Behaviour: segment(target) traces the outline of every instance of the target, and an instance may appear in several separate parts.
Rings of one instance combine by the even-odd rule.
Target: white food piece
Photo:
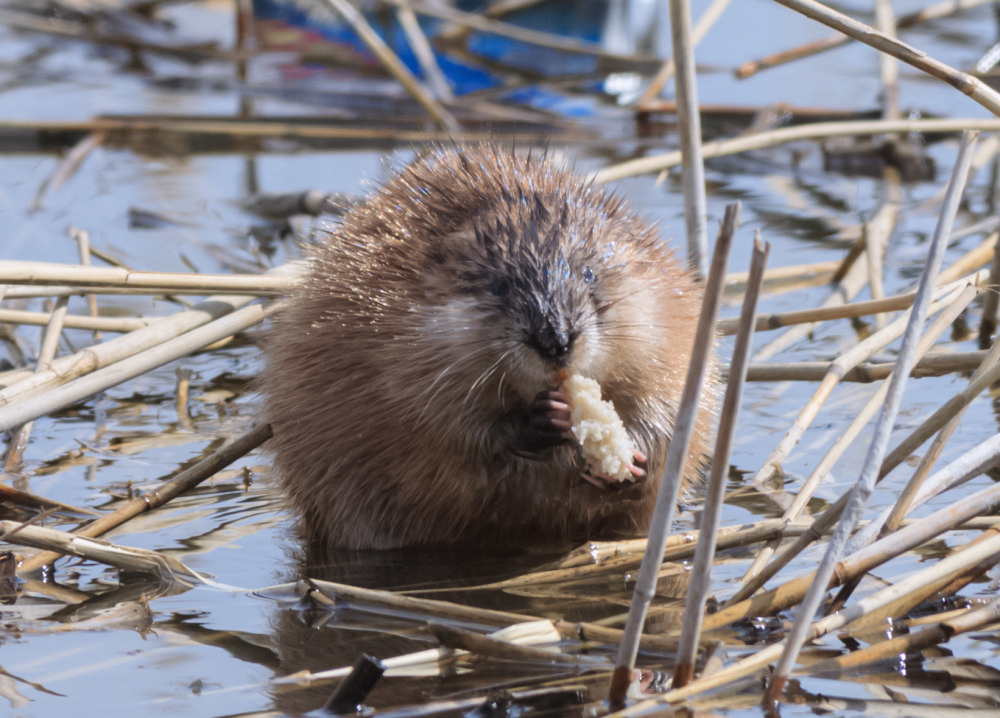
[[[602,400],[600,385],[593,379],[574,374],[565,381],[565,387],[571,401],[571,429],[592,468],[619,481],[635,479],[629,468],[633,462],[633,448],[623,423],[611,402]]]

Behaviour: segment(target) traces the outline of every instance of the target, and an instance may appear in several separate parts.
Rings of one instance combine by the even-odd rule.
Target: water
[[[401,619],[351,609],[327,616],[287,600],[201,588],[182,590],[82,560],[60,560],[53,575],[31,577],[17,603],[0,611],[6,714],[16,716],[90,714],[216,716],[274,709],[293,713],[318,709],[331,687],[284,694],[268,684],[270,678],[306,668],[320,670],[353,663],[361,649],[385,656],[431,645],[426,635],[394,636]],[[60,158],[33,151],[0,154],[0,221],[4,259],[77,262],[69,226],[87,230],[94,245],[138,269],[217,272],[258,263],[278,263],[296,252],[280,241],[258,244],[266,229],[237,205],[251,191],[365,191],[414,155],[412,146],[360,142],[348,149],[303,151],[280,140],[257,154],[221,152],[161,157],[125,148],[96,148],[64,186],[46,193],[41,210],[27,210]],[[18,486],[80,507],[111,509],[131,490],[143,491],[250,427],[261,409],[252,383],[262,364],[252,345],[185,358],[36,424]],[[240,104],[230,63],[189,64],[150,54],[147,73],[128,69],[126,52],[0,27],[0,117],[13,121],[84,121],[98,114],[176,113],[234,115]],[[301,550],[263,453],[256,452],[194,491],[106,536],[118,544],[161,551],[228,585],[255,589],[297,579]],[[741,199],[743,221],[730,268],[744,270],[754,229],[772,243],[771,266],[835,260],[844,256],[837,229],[867,220],[884,192],[883,182],[824,172],[815,144],[797,145],[709,163],[709,221],[713,234],[727,202]],[[747,60],[829,32],[775,4],[743,1],[731,7],[698,51],[700,100],[705,103],[759,106],[778,101],[834,109],[867,110],[876,106],[879,83],[873,50],[853,45],[736,82],[728,70]],[[448,556],[403,553],[335,563],[329,572],[335,580],[382,587],[497,581],[559,557],[563,546],[535,553]],[[581,121],[595,139],[551,144],[584,171],[673,146],[673,135],[638,138],[630,112],[589,94],[554,92],[545,100],[568,114],[589,113]],[[747,387],[732,463],[739,471],[754,472],[814,390],[813,384],[752,384]],[[904,217],[885,258],[887,294],[905,290],[917,276],[936,217],[919,206],[941,188],[954,159],[954,139],[927,148],[939,168],[937,180],[904,186]],[[621,576],[613,572],[594,587],[459,594],[462,601],[508,610],[589,620],[610,613],[607,602],[627,600]],[[990,10],[982,7],[907,33],[903,38],[953,66],[970,67],[995,40]],[[875,389],[867,384],[840,387],[784,465],[791,481],[802,480]],[[458,673],[442,677],[384,679],[369,702],[383,707],[464,694],[482,675]],[[214,2],[163,7],[162,17],[176,23],[178,38],[232,45],[232,7]],[[658,186],[642,177],[619,182],[615,189],[673,235],[683,235],[683,208],[675,177]],[[984,117],[987,112],[954,90],[903,67],[903,108],[947,116]],[[962,377],[922,379],[908,392],[897,425],[897,440],[966,382]],[[973,403],[941,460],[947,462],[997,432],[996,402],[983,396]],[[831,322],[780,356],[781,361],[827,360],[857,341],[847,322]],[[802,679],[802,691],[871,700],[889,678],[867,675],[858,682]],[[986,673],[1000,669],[995,641],[988,635],[953,640],[944,651],[981,663]],[[856,477],[865,453],[862,445],[844,457],[816,495],[822,501],[836,500]],[[960,222],[970,223],[990,214],[989,172],[974,174]],[[103,311],[157,316],[177,311],[170,303],[146,298],[105,297]],[[817,304],[824,289],[765,296],[760,311],[779,312]],[[890,670],[897,691],[913,692],[913,675],[928,686],[943,674],[938,665]],[[953,697],[973,707],[993,706],[998,698],[988,684],[969,679]],[[718,563],[715,581],[719,598],[732,594],[747,563],[742,558]],[[189,425],[181,421],[174,405],[177,367],[193,371]],[[552,673],[551,669],[494,665],[489,675],[522,686]],[[734,525],[778,514],[774,507],[732,504],[724,521]],[[278,97],[257,98],[260,112],[293,114],[325,111]],[[900,468],[875,493],[872,510],[891,504],[909,473]],[[791,564],[784,576],[814,568],[821,549],[812,549]],[[984,239],[976,234],[951,243],[946,261],[952,261]],[[169,219],[148,230],[129,222],[132,209]],[[894,562],[883,577],[891,579],[922,566],[915,557]],[[149,615],[107,616],[106,611],[131,609],[146,596]],[[962,594],[996,597],[996,587],[978,582]],[[19,330],[29,353],[38,345],[38,329]],[[946,350],[969,351],[973,340],[944,342]],[[735,715],[754,710],[750,699],[725,710]],[[92,630],[71,630],[89,619],[107,620]],[[855,16],[866,17],[866,4],[841,6]],[[912,693],[917,701],[942,702],[942,695]],[[67,332],[76,347],[89,341],[84,332]],[[920,6],[909,1],[895,5],[898,15]],[[962,544],[971,534],[951,534],[948,545]],[[951,502],[948,496],[932,502],[921,513]],[[688,512],[678,519],[683,530],[694,525]],[[978,302],[969,312],[970,326],[978,322]],[[990,484],[980,476],[967,491]],[[785,714],[810,710],[787,704]],[[804,154],[792,170],[792,150]],[[595,697],[604,684],[590,680]]]

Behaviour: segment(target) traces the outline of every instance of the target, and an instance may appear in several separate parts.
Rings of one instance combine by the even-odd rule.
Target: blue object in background
[[[319,42],[337,46],[343,56],[373,65],[378,62],[349,26],[328,9],[308,0],[253,0],[253,7],[260,43],[264,49],[305,50]],[[596,73],[596,58],[576,53],[567,53],[485,33],[472,32],[466,40],[469,53],[514,69],[538,74],[545,78]],[[601,0],[578,0],[574,2],[548,0],[506,17],[504,21],[522,27],[595,43],[600,42],[607,4]],[[445,52],[436,51],[437,61],[456,96],[498,87],[503,81],[486,67]],[[393,12],[375,13],[366,16],[373,27],[416,76],[423,77],[423,73]],[[520,87],[504,96],[506,100],[558,112],[566,97],[539,84],[529,87]],[[445,23],[436,19],[423,17],[420,23],[430,39]],[[586,105],[572,103],[565,114],[574,115],[587,114]],[[468,11],[480,10],[484,3],[460,2],[458,8]]]

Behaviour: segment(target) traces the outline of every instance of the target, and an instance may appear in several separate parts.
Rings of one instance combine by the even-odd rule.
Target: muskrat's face
[[[605,372],[601,363],[608,360],[602,320],[611,305],[607,292],[609,283],[618,281],[618,273],[595,249],[592,217],[574,220],[571,206],[557,213],[538,205],[533,211],[513,216],[510,210],[482,213],[468,230],[451,237],[452,249],[458,251],[453,281],[461,299],[453,306],[463,306],[467,329],[477,333],[481,340],[482,386],[496,385],[486,375],[497,378],[504,393],[511,391],[527,402],[539,392],[558,383],[559,370],[600,378]]]

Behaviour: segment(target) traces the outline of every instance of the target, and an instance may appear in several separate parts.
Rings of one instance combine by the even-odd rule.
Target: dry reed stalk
[[[766,271],[764,277],[764,292],[774,293],[782,289],[782,285],[790,285],[794,288],[801,286],[811,286],[827,283],[833,274],[841,265],[841,261],[828,261],[802,265],[771,268]],[[748,272],[732,272],[727,274],[725,291],[726,295],[740,294],[744,293],[748,277]]]
[[[432,620],[426,623],[427,630],[446,648],[465,651],[471,654],[502,660],[520,661],[525,663],[560,664],[576,665],[591,668],[612,668],[611,662],[607,657],[568,654],[554,646],[549,649],[532,647],[492,637]],[[555,633],[556,639],[560,638],[559,634]]]
[[[955,430],[972,398],[967,401],[956,402],[956,409],[946,425],[942,427],[894,505],[881,531],[882,535],[895,531],[904,517],[909,511],[913,498],[939,456],[949,438]],[[970,394],[977,380],[981,381],[985,375],[994,374],[1000,379],[1000,341],[997,341],[983,362],[970,379],[965,391],[952,399]],[[883,464],[880,475],[884,477],[892,468],[887,466],[890,457],[895,459],[897,455],[890,454]],[[992,386],[995,381],[984,386]]]
[[[508,660],[527,660],[534,663],[544,660],[547,653],[547,662],[569,662],[562,659],[575,657],[550,650],[531,648],[536,645],[554,646],[561,637],[550,621],[533,619],[525,622],[511,624],[485,635],[457,628],[432,620],[427,622],[427,629],[442,638],[441,643],[454,643],[463,646],[455,648],[448,645],[380,659],[387,672],[397,676],[417,675],[426,676],[429,671],[443,672],[441,664],[478,651],[483,655],[509,656]],[[270,686],[306,686],[349,676],[352,670],[349,665],[317,672],[302,671],[271,679]],[[436,711],[444,705],[450,710],[457,708],[460,701],[424,703],[415,710],[419,714]],[[607,662],[598,658],[599,663],[588,661],[574,663],[594,668],[607,667]],[[483,704],[482,695],[468,700],[464,707],[468,708]],[[313,597],[322,597],[314,592]],[[410,712],[403,708],[404,714]]]
[[[175,402],[178,426],[189,431],[192,427],[192,423],[189,410],[189,402],[190,382],[192,371],[185,367],[178,367],[175,373],[177,378],[176,389],[176,400]]]
[[[476,623],[485,626],[506,626],[518,623],[537,621],[537,617],[430,599],[409,597],[386,591],[362,588],[312,579],[300,582],[321,605],[326,604],[332,608],[346,601],[355,607],[369,606],[421,616],[425,615],[448,620]],[[566,640],[614,646],[621,642],[624,631],[592,623],[555,620],[553,625]],[[676,639],[658,635],[642,634],[640,642],[641,649],[655,652],[674,651],[677,647]]]
[[[792,311],[783,313],[761,314],[757,317],[754,330],[760,332],[805,323],[818,323],[829,320],[861,317],[880,313],[909,309],[916,294],[911,292],[875,300],[869,300],[825,307]],[[719,320],[717,327],[720,334],[724,336],[734,334],[738,325],[738,318],[728,318]]]
[[[838,32],[822,40],[813,42],[754,61],[742,63],[736,72],[736,78],[745,79],[758,72],[782,65],[795,60],[802,59],[848,44],[854,39],[840,32]],[[918,11],[901,16],[896,24],[897,29],[905,29],[930,20],[946,16],[964,10],[987,4],[990,0],[944,0]]]
[[[838,524],[828,541],[827,549],[817,571],[817,578],[799,607],[783,653],[770,679],[762,704],[768,706],[779,702],[789,675],[811,628],[813,619],[826,592],[826,586],[863,512],[877,479],[904,391],[918,348],[919,337],[932,300],[932,296],[950,233],[968,175],[968,166],[979,133],[964,132],[949,185],[946,203],[935,230],[925,267],[906,329],[897,361],[899,368],[890,378],[885,404],[881,407],[860,477],[851,489],[848,501]],[[786,4],[791,0],[779,0]]]
[[[748,373],[748,381],[757,382],[797,381],[820,382],[830,370],[831,362],[796,362],[794,363],[774,363],[752,364]],[[911,378],[934,377],[957,372],[971,372],[980,366],[987,352],[981,350],[969,352],[934,353],[921,360],[910,373]],[[862,362],[844,374],[842,382],[869,383],[887,378],[895,370],[896,362],[867,363]]]
[[[821,303],[819,309],[826,310],[839,307],[848,303],[869,283],[868,264],[859,262],[852,265],[847,274],[830,288],[830,293]],[[805,323],[791,326],[756,351],[754,358],[757,362],[765,362],[809,336],[817,327],[819,323]]]
[[[997,366],[996,342],[994,348],[987,352],[974,352],[979,359],[977,366],[969,368],[976,371],[969,381],[969,385],[942,405],[895,448],[890,452],[882,466],[882,472],[888,473],[898,466],[913,452],[974,399],[1000,379],[1000,367]]]
[[[191,586],[205,581],[179,561],[162,553],[133,548],[120,547],[105,541],[43,527],[29,526],[13,521],[0,520],[0,540],[41,549],[43,555],[57,558],[63,555],[71,555],[123,569],[154,574],[166,580],[179,581]],[[35,557],[22,563],[20,570],[26,571],[25,565]]]
[[[538,46],[545,47],[569,53],[593,56],[606,60],[619,67],[634,67],[638,69],[644,69],[660,66],[655,58],[626,55],[608,52],[597,44],[573,39],[545,32],[531,30],[491,19],[478,14],[459,11],[447,6],[421,2],[417,0],[387,0],[394,5],[409,5],[416,13],[438,18],[460,26]]]
[[[649,84],[635,103],[639,111],[647,111],[649,105],[661,92],[666,83],[673,77],[676,65],[674,59],[668,59],[663,65],[655,77]],[[697,47],[728,6],[731,0],[713,0],[699,18],[691,33],[691,40],[693,47]]]
[[[542,0],[493,0],[479,13],[484,17],[492,19],[498,19],[518,10],[538,4]],[[461,25],[449,24],[439,30],[435,36],[437,40],[455,42],[469,34],[470,28]]]
[[[812,519],[787,522],[778,519],[767,519],[746,524],[720,527],[716,534],[717,550],[750,545],[768,539],[784,530],[792,535],[805,530],[812,524]],[[632,559],[637,563],[647,544],[646,538],[609,542],[591,542],[573,551],[557,563],[555,570],[585,566],[599,569],[605,561],[614,560],[623,556]],[[664,556],[664,561],[675,561],[693,556],[701,532],[697,529],[668,536]],[[506,586],[506,581],[491,586]]]
[[[91,253],[90,248],[89,235],[86,231],[77,229],[71,227],[69,231],[72,238],[77,244],[80,260],[80,264],[84,266],[90,266],[91,262]],[[94,294],[88,292],[85,296],[90,316],[95,319],[99,317],[97,298]],[[99,343],[102,339],[101,332],[98,330],[93,331],[93,343]]]
[[[614,567],[637,565],[646,546],[645,538],[611,542],[592,542],[571,552],[552,569],[543,569],[523,576],[472,588],[502,588],[522,582],[531,583],[531,577],[537,577],[537,583],[561,579],[570,574],[558,573],[564,569],[583,568],[588,572],[598,573],[606,561],[622,561]],[[781,519],[768,519],[741,525],[720,527],[716,537],[717,550],[749,546],[783,534],[787,538],[795,538],[807,533],[815,533],[815,517],[808,517],[785,521]],[[696,529],[680,534],[672,534],[668,539],[663,561],[679,561],[693,556],[700,532]],[[976,530],[981,531],[992,526],[996,520],[988,517],[970,519],[953,528],[960,531]],[[909,526],[920,519],[904,519],[901,526]],[[869,522],[863,520],[859,525],[863,528]],[[409,591],[415,594],[422,591]]]
[[[439,130],[402,129],[395,127],[332,126],[328,123],[287,120],[242,119],[225,116],[207,118],[196,116],[179,116],[174,114],[133,116],[105,115],[86,121],[60,121],[0,122],[0,136],[7,133],[22,134],[26,130],[41,132],[83,132],[99,130],[122,133],[127,140],[133,133],[159,132],[168,137],[172,135],[200,135],[257,140],[272,138],[307,141],[377,142],[381,144],[385,142],[423,144],[435,142],[446,143],[456,141],[456,133]],[[499,141],[504,138],[515,139],[520,142],[534,141],[541,142],[548,141],[557,129],[563,138],[592,138],[587,134],[574,128],[566,128],[548,118],[551,124],[544,131],[532,130],[519,131],[514,135],[501,135],[495,132],[477,131],[464,132],[459,136],[463,141],[474,142]],[[520,110],[515,116],[538,121],[542,116]]]
[[[704,166],[700,152],[701,146],[701,127],[693,48],[690,36],[691,30],[691,21],[689,0],[669,0],[670,20],[673,59],[678,71],[675,80],[677,108],[678,139],[683,159],[682,166],[685,225],[687,241],[687,264],[700,278],[704,278],[708,270],[708,249]]]
[[[931,600],[953,596],[974,581],[990,577],[989,572],[1000,563],[1000,553],[986,559],[977,566],[938,588],[937,595],[932,597]],[[994,524],[986,529],[983,534],[973,539],[968,545],[985,540],[989,535],[998,533],[1000,529],[994,518]]]
[[[844,261],[845,267],[838,271],[830,294],[821,304],[821,308],[841,306],[847,303],[861,291],[865,285],[873,282],[869,269],[873,266],[877,268],[881,267],[881,256],[865,264],[853,261],[862,253],[868,254],[868,250],[861,251],[863,244],[857,242],[858,254],[849,252]],[[902,201],[901,189],[898,183],[887,183],[888,195],[873,218],[865,226],[870,246],[884,251],[889,237],[897,224]],[[816,328],[817,324],[805,324],[789,329],[757,351],[755,357],[756,361],[766,361],[807,336]]]
[[[840,612],[839,616],[831,615],[821,620],[837,628],[847,627],[851,630],[869,631],[875,622],[885,626],[886,617],[898,618],[956,578],[971,573],[980,573],[984,565],[994,565],[1000,556],[1000,530],[995,526],[976,539],[924,569],[909,575],[895,584],[863,598]]]
[[[43,497],[33,493],[18,490],[0,483],[0,501],[7,507],[21,506],[34,509],[41,509],[42,513],[33,517],[30,522],[35,523],[43,518],[47,518],[50,513],[64,512],[81,516],[100,516],[98,512],[64,503],[56,500]]]
[[[986,441],[936,473],[927,481],[914,499],[915,504],[922,503],[942,487],[956,485],[982,473],[1000,461],[1000,441],[995,437]],[[844,495],[815,519],[811,527],[799,536],[750,581],[754,588],[760,587],[810,544],[828,534],[833,528],[847,503],[848,495]],[[886,510],[859,530],[856,538],[860,537],[859,545],[868,544],[867,537],[877,535],[890,510]],[[747,606],[749,592],[742,590],[726,602],[727,609],[739,605]],[[896,532],[880,539],[878,543],[890,547],[886,552],[889,558],[893,557],[894,537],[898,537],[900,529]],[[945,531],[954,528],[955,524],[945,523]],[[910,531],[915,531],[913,522],[905,527]],[[857,577],[852,574],[845,574],[845,580]],[[859,548],[853,555],[863,554],[863,549]],[[905,544],[905,551],[913,546]],[[987,494],[986,498],[991,500],[992,494]]]
[[[882,118],[888,120],[900,119],[898,75],[898,60],[886,53],[879,53],[879,59],[881,90]],[[890,0],[875,0],[875,7],[876,25],[879,31],[892,41],[897,40],[897,26],[892,6]]]
[[[910,510],[920,506],[935,495],[959,486],[994,467],[1000,462],[1000,434],[996,434],[978,445],[925,480],[911,500]],[[854,540],[859,548],[880,532],[881,528],[891,512],[891,508],[887,508],[860,530]],[[895,534],[890,534],[885,538],[890,539]]]
[[[190,490],[262,444],[272,436],[270,425],[262,424],[180,473],[175,477],[143,495],[130,501],[123,506],[97,519],[71,534],[59,533],[69,536],[66,543],[71,543],[74,538],[92,538],[100,536],[134,517],[163,505],[174,498]],[[20,568],[21,572],[29,572],[54,561],[64,553],[47,551],[25,559]]]
[[[717,550],[748,546],[768,540],[780,534],[789,539],[815,532],[815,520],[812,516],[786,521],[782,519],[770,519],[732,527],[721,526],[716,536]],[[698,530],[672,535],[664,552],[664,561],[677,561],[693,557],[700,534]],[[620,542],[627,545],[627,549],[616,549],[614,543],[605,548],[600,544],[591,544],[595,555],[599,556],[604,551],[618,552],[625,550],[635,553],[644,550],[646,543],[645,538]],[[987,517],[970,519],[959,526],[955,530],[984,530],[992,525],[993,519]],[[904,519],[901,526],[908,526],[920,519]],[[863,528],[870,522],[863,521],[858,525]],[[502,582],[494,586],[503,586],[506,582]],[[581,564],[567,563],[567,566]],[[638,560],[634,560],[634,564],[638,565]],[[592,567],[598,569],[599,564]]]
[[[173,46],[142,39],[136,35],[117,32],[97,32],[91,27],[82,27],[80,23],[64,20],[54,17],[44,17],[30,13],[10,10],[11,5],[0,11],[0,22],[11,27],[62,37],[92,42],[107,46],[123,47],[133,51],[138,49],[174,57],[182,61],[199,62],[208,59],[228,60],[232,58],[229,52],[220,50],[214,42]]]
[[[920,590],[920,586],[940,580],[942,576],[953,576],[964,572],[986,558],[1000,552],[1000,535],[945,558],[925,569],[914,573],[898,583],[863,599],[840,613],[825,617],[810,624],[806,637],[811,640],[840,629],[861,617],[890,604],[901,596]],[[676,703],[708,690],[725,686],[740,678],[754,675],[782,653],[788,644],[784,641],[765,648],[746,658],[711,675],[696,680],[684,687],[672,690],[653,699],[634,704],[626,711],[611,713],[608,718],[643,714],[651,708],[668,703]]]
[[[49,368],[57,350],[60,335],[63,329],[64,321],[68,308],[68,297],[58,298],[44,333],[34,373],[39,373]],[[33,426],[33,421],[26,421],[16,432],[8,445],[8,450],[4,465],[4,472],[19,472],[22,463],[23,452],[28,443]]]
[[[974,564],[968,565],[961,571],[939,576],[920,585],[915,589],[900,595],[897,599],[862,616],[852,622],[849,628],[852,633],[862,633],[874,630],[882,630],[910,612],[923,602],[933,597],[944,597],[952,594],[949,589],[959,590],[1000,562],[1000,552],[984,557]],[[954,555],[977,547],[993,538],[1000,536],[1000,526],[994,525],[971,541],[959,547],[950,555]],[[856,580],[845,584],[834,600],[828,613],[840,610],[857,584]]]
[[[711,469],[699,527],[701,539],[697,544],[691,577],[687,593],[680,641],[672,685],[678,687],[685,685],[693,677],[702,621],[711,584],[711,575],[716,548],[716,536],[720,526],[726,479],[728,472],[732,443],[748,365],[757,305],[770,246],[761,242],[759,229],[755,237],[750,266],[750,281],[741,314],[740,327],[734,347]]]
[[[970,155],[970,145],[974,138],[965,137],[952,178],[949,200],[938,224],[928,264],[936,275],[936,267],[930,265],[931,260],[939,262],[950,227],[957,209],[963,180],[956,179],[964,176],[964,166]],[[808,535],[800,538],[777,559],[762,571],[763,564],[775,547],[769,546],[764,550],[762,559],[755,561],[744,577],[744,588],[732,599],[731,603],[743,600],[770,578],[795,555],[811,541]],[[815,536],[819,536],[836,521],[853,496],[856,502],[867,497],[856,485],[855,489],[829,509],[817,520]],[[915,349],[911,346],[916,340],[912,338],[919,329],[910,319],[905,316],[896,321],[893,325],[908,321],[907,336],[904,340],[903,349],[909,349],[911,354]],[[920,312],[926,311],[930,298],[933,276],[928,280],[929,269],[921,279],[921,288],[917,294],[924,293],[924,306]],[[870,481],[872,486],[879,477],[876,470],[881,468],[882,457],[878,456],[879,467],[872,466],[866,463],[860,480]],[[837,535],[841,544],[846,544],[847,538],[859,516],[851,516],[851,529],[843,528],[845,524],[842,520]],[[888,444],[888,430],[876,427],[876,437],[881,443]],[[905,379],[904,375],[894,372],[890,384],[899,393],[898,382]],[[868,454],[869,461],[874,461],[876,454],[872,453],[880,447],[873,441]],[[828,550],[825,570],[832,570],[831,555]],[[906,368],[912,363],[912,357],[907,357],[908,364],[901,364],[904,356],[901,350],[899,363]],[[819,588],[809,596],[814,603],[818,604],[817,597]],[[880,421],[884,420],[889,411],[884,411],[880,416]],[[890,402],[895,401],[898,405],[899,397],[894,400],[890,394]],[[881,446],[880,451],[884,452],[885,446]]]
[[[979,339],[980,347],[985,347],[997,330],[997,324],[998,304],[1000,304],[1000,252],[996,251],[996,244],[1000,242],[1000,234],[995,234],[994,251],[990,267],[990,274],[988,282],[990,289],[986,294],[984,301],[979,329]]]
[[[841,355],[831,363],[819,386],[775,448],[769,455],[752,480],[751,485],[759,490],[763,489],[772,478],[781,471],[781,465],[791,450],[799,441],[806,430],[815,418],[823,404],[846,373],[866,358],[880,350],[903,334],[912,309],[884,329],[871,335]],[[938,310],[951,302],[937,302]]]
[[[418,60],[433,94],[438,99],[445,102],[453,102],[454,98],[451,88],[445,76],[437,62],[436,56],[413,11],[408,5],[398,5],[396,12],[397,18],[407,37],[411,48]]]
[[[891,200],[886,204],[895,205],[890,213],[879,211],[874,219],[864,224],[863,236],[864,240],[864,255],[867,261],[866,271],[871,299],[877,301],[885,298],[883,278],[883,259],[889,240],[898,220],[899,204],[902,200],[901,185],[898,172],[891,168],[884,171],[884,180]],[[879,313],[875,315],[876,330],[886,327],[886,315]],[[878,0],[883,3],[888,0]]]
[[[970,182],[972,176],[995,158],[1000,150],[1000,138],[992,134],[981,139],[970,166]],[[995,231],[1000,221],[995,216],[954,232],[952,236],[953,241],[970,234]],[[912,211],[916,213],[936,213],[943,200],[946,187],[941,187],[931,196],[919,203]]]
[[[993,256],[998,234],[994,232],[984,241],[967,252],[961,257],[947,267],[943,269],[939,277],[939,283],[942,284],[954,281],[963,276],[979,269],[990,263]],[[988,271],[977,274],[984,277],[982,281],[988,281]]]
[[[147,319],[139,317],[101,317],[67,314],[64,321],[65,329],[80,329],[98,332],[104,331],[116,333],[127,333],[147,326],[161,320],[157,318]],[[50,315],[43,312],[37,312],[17,310],[0,310],[0,323],[34,326],[45,326],[48,322]]]
[[[189,331],[226,315],[254,301],[256,297],[234,295],[212,297],[188,310],[157,320],[148,326],[125,335],[85,349],[54,361],[48,370],[34,374],[30,372],[18,372],[4,377],[5,388],[0,391],[0,407],[7,406],[89,373],[121,361],[138,353],[160,345]]]
[[[839,673],[880,661],[894,660],[904,654],[913,654],[930,647],[946,643],[955,636],[984,628],[1000,620],[1000,600],[995,599],[981,608],[964,610],[960,616],[939,621],[935,625],[908,633],[844,655],[836,658],[818,662],[809,666],[809,672],[814,675]]]
[[[1000,131],[1000,118],[956,118],[944,120],[903,120],[893,121],[879,120],[819,123],[743,135],[736,138],[712,141],[702,145],[702,158],[707,159],[775,146],[794,141],[844,136],[865,136],[894,133],[955,133],[970,129],[992,132]],[[681,163],[680,151],[672,151],[659,155],[627,161],[604,169],[590,175],[590,179],[597,184],[603,184],[642,174],[667,170]]]
[[[441,128],[451,133],[461,132],[461,126],[448,110],[432,96],[371,27],[360,12],[348,0],[319,0],[345,20],[365,44],[376,56],[385,68],[428,113]]]
[[[881,33],[869,26],[813,0],[777,0],[780,4],[877,49],[949,84],[988,110],[994,115],[1000,115],[1000,94],[973,76],[959,71],[900,41]]]
[[[869,399],[844,431],[840,433],[834,443],[818,463],[797,493],[795,498],[782,514],[782,519],[796,518],[804,509],[816,490],[836,463],[882,406],[889,389],[889,382],[884,382]],[[978,292],[969,285],[937,318],[922,336],[915,350],[915,361],[928,351],[941,335],[965,309]],[[773,539],[762,548],[744,575],[744,586],[731,600],[741,600],[751,594],[764,583],[752,580],[771,557],[782,539]]]
[[[217,275],[174,273],[136,272],[115,268],[103,268],[20,261],[6,260],[0,262],[0,284],[33,285],[62,284],[86,287],[143,289],[151,293],[163,292],[216,294],[235,293],[269,296],[288,292],[296,281],[295,275]]]
[[[138,296],[146,296],[157,293],[149,290],[120,287],[97,287],[85,289],[80,287],[64,285],[50,285],[26,286],[11,286],[4,296],[5,299],[28,299],[82,296],[88,293],[99,295]],[[161,300],[184,304],[182,300],[169,295],[160,295]],[[192,294],[201,294],[201,292],[188,292]]]
[[[280,304],[265,306],[253,304],[168,341],[40,394],[17,402],[0,406],[0,431],[40,417],[87,398],[95,394],[245,330],[259,323],[279,308]]]
[[[613,705],[623,702],[635,662],[646,613],[654,596],[663,552],[670,529],[682,475],[687,458],[688,446],[709,359],[728,258],[738,220],[739,203],[727,206],[724,219],[717,238],[710,272],[707,279],[699,320],[673,434],[669,443],[653,516],[647,538],[647,546],[633,593],[625,635],[622,640],[609,692],[610,699]]]
[[[346,601],[354,605],[369,606],[403,612],[419,616],[430,616],[444,620],[469,622],[485,626],[506,626],[521,623],[538,621],[538,617],[522,614],[481,608],[432,599],[410,597],[383,590],[369,589],[313,579],[306,579],[300,583],[311,597],[322,605],[337,606]],[[575,624],[563,621],[555,621],[556,628],[563,636],[572,640],[593,640],[580,632],[588,632],[609,636],[620,636],[622,632],[588,624]],[[653,640],[652,643],[671,645],[677,644]]]

